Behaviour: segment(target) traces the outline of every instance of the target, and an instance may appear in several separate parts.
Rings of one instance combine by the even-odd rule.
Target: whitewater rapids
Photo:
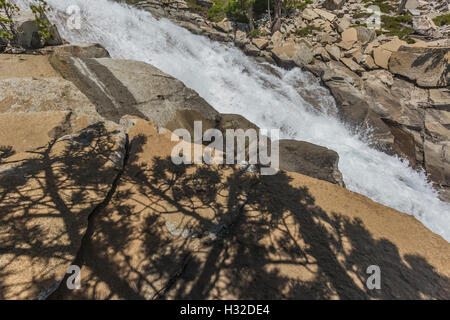
[[[412,215],[422,222],[426,227],[450,241],[450,204],[439,201],[437,193],[427,181],[424,173],[412,170],[405,161],[370,148],[363,136],[353,134],[332,114],[336,107],[334,100],[328,91],[311,75],[297,68],[289,71],[275,67],[277,75],[247,57],[235,47],[211,41],[203,36],[194,35],[188,31],[165,19],[157,20],[150,13],[108,0],[46,0],[53,11],[49,15],[50,20],[56,24],[63,38],[72,43],[99,43],[107,49],[113,58],[140,60],[149,63],[180,80],[193,89],[217,110],[222,113],[234,113],[242,115],[262,128],[280,128],[281,138],[301,140],[324,146],[338,152],[340,157],[339,168],[343,175],[347,188],[364,195],[382,204]],[[69,29],[67,8],[74,5],[80,7],[81,29]],[[313,107],[304,96],[315,97]],[[30,2],[29,0],[15,0],[22,6]],[[303,86],[298,93],[298,83]]]

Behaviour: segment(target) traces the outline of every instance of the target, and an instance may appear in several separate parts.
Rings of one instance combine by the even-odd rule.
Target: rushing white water
[[[335,108],[334,101],[326,89],[322,88],[314,77],[298,69],[287,71],[277,68],[275,74],[245,56],[236,48],[213,42],[205,37],[195,35],[165,19],[157,21],[149,13],[107,0],[46,0],[54,11],[49,15],[65,39],[73,43],[97,42],[103,45],[114,58],[124,58],[144,61],[179,79],[196,91],[219,112],[241,114],[264,129],[280,128],[282,137],[306,141],[327,147],[338,152],[340,157],[339,166],[348,189],[358,192],[382,204],[413,215],[432,231],[450,241],[450,205],[439,200],[436,192],[426,180],[426,176],[411,169],[406,162],[370,148],[360,137],[351,134],[349,130],[328,112],[320,113],[314,110],[331,111]],[[81,10],[81,30],[68,29],[66,10],[70,5],[77,5]],[[312,95],[316,102],[314,107],[307,102]],[[23,5],[30,0],[16,0]],[[300,83],[302,88],[295,87]]]

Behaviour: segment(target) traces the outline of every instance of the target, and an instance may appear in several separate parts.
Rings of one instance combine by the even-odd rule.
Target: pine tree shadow
[[[292,177],[283,172],[273,176],[260,176],[236,166],[174,165],[170,158],[141,159],[145,149],[152,148],[145,136],[139,136],[132,140],[129,159],[113,197],[91,223],[92,229],[75,263],[82,266],[81,289],[69,290],[63,283],[50,298],[57,299],[327,299],[448,299],[450,295],[450,279],[436,271],[423,257],[415,255],[401,255],[395,244],[386,239],[375,239],[360,219],[352,219],[340,212],[328,213],[318,206],[307,188],[293,186]],[[381,289],[370,290],[366,285],[367,269],[371,265],[378,265],[381,270]]]
[[[0,299],[28,299],[45,296],[45,290],[56,283],[70,264],[80,245],[81,238],[87,223],[87,216],[105,196],[113,179],[117,174],[117,167],[113,164],[116,151],[115,132],[107,130],[101,122],[72,135],[63,137],[64,133],[59,126],[49,134],[49,143],[35,150],[18,153],[11,147],[1,147],[0,152],[0,163],[3,167],[0,173]]]

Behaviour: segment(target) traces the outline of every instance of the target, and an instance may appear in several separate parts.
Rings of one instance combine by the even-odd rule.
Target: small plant
[[[47,19],[44,18],[45,14],[48,10],[48,5],[46,1],[44,0],[37,0],[36,4],[34,4],[30,5],[30,9],[31,9],[35,17],[35,20],[39,30],[38,33],[40,37],[42,44],[52,39],[52,35],[50,31],[51,26]]]
[[[233,0],[229,0],[226,2],[223,0],[215,0],[213,5],[208,11],[207,15],[209,20],[215,22],[219,22],[223,20],[223,19],[227,17],[234,21],[244,23],[248,23],[247,13],[246,12],[245,1]]]
[[[193,0],[188,0],[187,3],[188,8],[193,11],[202,15],[207,16],[208,12],[208,8],[197,3]]]
[[[214,3],[208,11],[207,15],[208,19],[214,22],[219,22],[226,18],[226,6],[223,0],[215,0]]]
[[[381,18],[382,24],[382,28],[387,30],[387,35],[392,36],[398,36],[398,38],[406,41],[409,43],[414,43],[415,41],[409,36],[414,33],[414,29],[410,27],[412,20],[411,16],[407,15],[403,15],[394,17],[383,15]]]
[[[445,15],[438,16],[433,19],[433,22],[438,26],[450,25],[450,14],[443,14]]]
[[[361,0],[365,3],[366,3],[365,7],[367,8],[373,5],[375,5],[379,7],[381,12],[386,13],[388,13],[395,10],[397,8],[393,5],[392,5],[390,0]]]
[[[4,0],[0,0],[0,38],[4,39],[7,43],[14,43],[17,37],[17,31],[13,21],[13,17],[18,14],[20,10],[18,6],[14,4],[12,4],[8,1]]]
[[[253,38],[259,37],[261,34],[259,30],[258,29],[254,29],[253,31],[248,32],[248,37]]]
[[[294,32],[295,35],[300,37],[304,37],[309,35],[313,33],[313,31],[321,31],[322,29],[313,25],[307,25],[306,27],[302,28],[297,28]]]
[[[18,47],[18,36],[19,32],[14,23],[14,17],[19,14],[20,8],[16,5],[11,3],[7,0],[0,0],[0,39],[8,45]],[[50,31],[51,26],[47,19],[45,19],[45,14],[48,10],[48,6],[45,0],[35,0],[35,3],[29,6],[34,15],[40,38],[42,45],[53,37]]]
[[[312,4],[313,1],[311,0],[282,0],[284,12],[285,11],[286,11],[294,9],[298,9],[301,11],[302,11],[306,8],[308,4]]]

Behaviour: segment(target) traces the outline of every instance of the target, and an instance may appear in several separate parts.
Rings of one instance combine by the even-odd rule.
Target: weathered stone
[[[223,32],[228,33],[233,31],[233,27],[231,21],[225,18],[225,19],[218,23],[214,24],[214,27],[218,29],[218,30]]]
[[[237,30],[235,34],[235,36],[234,40],[235,44],[239,47],[243,47],[251,41],[247,38],[247,37],[246,33],[239,30]]]
[[[323,4],[324,8],[328,9],[329,10],[341,10],[344,5],[346,1],[347,0],[325,0],[325,1]]]
[[[319,15],[314,11],[311,9],[307,8],[303,10],[302,14],[302,18],[306,20],[311,21],[315,19],[319,18]]]
[[[336,101],[339,111],[339,115],[343,121],[347,123],[358,131],[361,130],[367,130],[369,126],[373,131],[373,140],[374,146],[384,151],[392,147],[394,139],[389,128],[369,106],[367,99],[357,88],[345,81],[339,80],[325,81],[325,83],[330,89]]]
[[[433,107],[437,108],[441,108],[445,110],[450,111],[450,89],[446,88],[441,88],[443,89],[430,89],[429,92],[430,105]]]
[[[374,49],[373,52],[374,60],[377,65],[385,69],[388,69],[389,65],[389,61],[393,52],[397,51],[402,45],[408,44],[404,41],[397,38],[380,46]]]
[[[342,40],[342,41],[347,42],[356,42],[358,39],[357,31],[356,28],[348,28],[341,34]]]
[[[180,81],[164,73],[147,63],[128,60],[118,60],[106,58],[94,59],[68,58],[54,55],[51,60],[53,66],[67,79],[72,81],[96,106],[99,114],[106,119],[117,122],[126,114],[133,115],[148,119],[160,126],[164,126],[172,120],[178,110],[190,109],[198,111],[205,119],[216,120],[219,114],[194,91],[188,88]]]
[[[412,9],[417,9],[419,6],[420,5],[418,0],[402,0],[399,6],[399,10],[400,12],[405,10]]]
[[[348,68],[354,72],[359,73],[365,71],[362,67],[351,59],[349,58],[341,58],[341,62],[343,62]]]
[[[67,44],[60,46],[54,47],[51,49],[54,53],[59,55],[83,58],[106,58],[110,57],[109,52],[103,47],[99,44],[87,44],[75,45]]]
[[[260,54],[260,50],[254,45],[250,43],[248,44],[246,44],[243,49],[246,54],[250,56],[259,56]]]
[[[328,53],[336,60],[339,61],[341,57],[341,52],[339,48],[339,47],[332,45],[334,46],[328,45],[326,45],[325,48]]]
[[[280,65],[288,68],[296,66],[303,66],[310,63],[313,59],[313,52],[311,47],[306,44],[302,42],[298,44],[275,47],[272,51],[273,58],[277,61]]]
[[[306,142],[291,140],[279,140],[280,164],[280,169],[292,172],[296,172],[322,180],[324,180],[341,186],[345,186],[341,173],[338,168],[339,156],[336,152],[329,149]]]
[[[342,41],[336,44],[336,45],[345,50],[349,50],[353,47],[356,42],[354,41]]]
[[[18,32],[18,38],[17,40],[19,45],[27,49],[34,49],[41,48],[44,44],[49,45],[62,45],[62,40],[57,29],[49,23],[50,25],[49,30],[51,34],[52,38],[43,43],[41,38],[38,33],[39,27],[36,22],[34,14],[29,10],[21,10],[18,15],[14,17],[14,23],[16,28]],[[42,19],[48,22],[48,18],[44,15]]]
[[[442,141],[447,140],[450,144],[450,111],[429,108],[425,112],[425,118],[424,122],[425,128],[427,132],[431,137],[435,141]]]
[[[371,55],[365,55],[361,61],[363,66],[370,70],[372,70],[378,68],[378,67]]]
[[[256,45],[257,48],[261,50],[263,50],[268,46],[269,42],[267,39],[261,38],[255,38],[253,39],[252,40],[253,44]]]
[[[398,51],[393,53],[389,62],[389,69],[392,73],[400,75],[416,82],[419,86],[428,87],[444,87],[450,85],[449,64],[450,66],[450,48],[427,48],[419,47],[401,46]]]
[[[448,142],[438,143],[434,143],[427,139],[424,143],[425,168],[431,179],[438,184],[446,186],[450,186],[450,145]]]
[[[335,23],[337,30],[341,33],[350,28],[351,24],[352,24],[351,19],[352,18],[346,17],[342,17],[344,18],[339,18]]]
[[[413,29],[419,34],[425,35],[432,34],[433,31],[437,29],[437,28],[432,19],[425,15],[424,16],[414,17],[413,20]]]
[[[272,35],[271,40],[271,41],[274,46],[279,46],[281,43],[283,39],[283,36],[281,32],[277,31]]]
[[[357,35],[357,39],[361,44],[365,44],[375,40],[376,39],[376,35],[375,31],[364,27],[356,27]]]
[[[361,79],[357,74],[353,72],[344,65],[342,63],[334,61],[330,61],[325,65],[325,69],[322,74],[321,77],[323,81],[328,81],[332,80],[339,81],[344,81],[348,83],[357,87],[361,87],[363,83]]]
[[[326,49],[320,46],[315,49],[314,50],[314,56],[319,56],[321,57],[323,61],[327,62],[331,60],[331,58]]]
[[[325,10],[318,9],[314,9],[314,12],[318,14],[321,17],[331,22],[336,18],[336,15],[333,14]]]

